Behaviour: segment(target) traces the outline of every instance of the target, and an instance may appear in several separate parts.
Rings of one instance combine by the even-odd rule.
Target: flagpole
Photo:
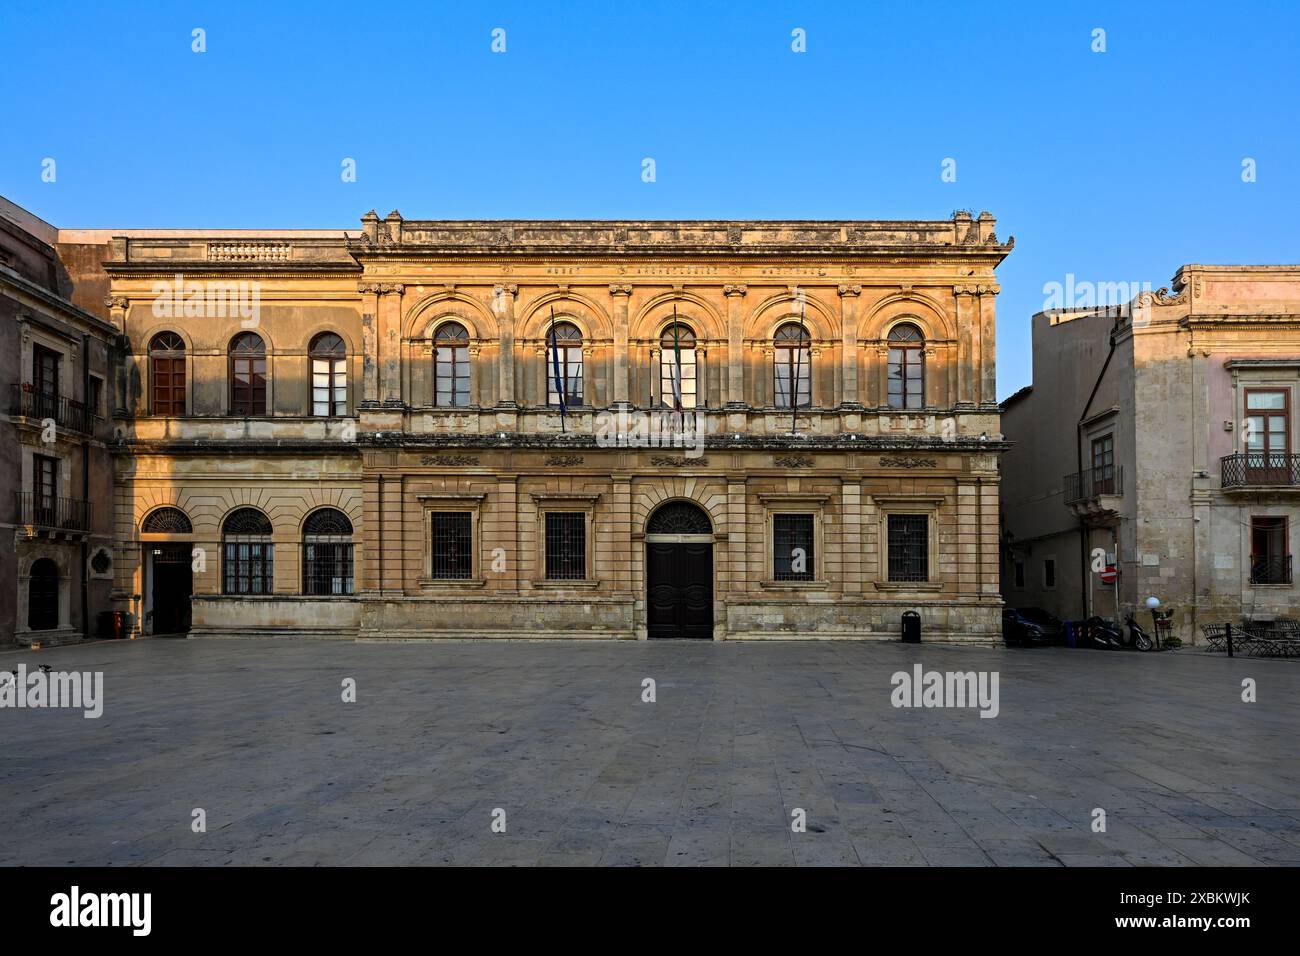
[[[683,383],[678,331],[679,333],[676,307],[674,303],[673,312],[674,356],[674,400],[675,410],[680,416],[679,425],[684,428],[684,419],[682,395]]]
[[[796,358],[794,380],[792,384],[792,437],[797,434],[797,417],[799,402],[799,392],[802,355],[804,339],[807,335],[805,325],[805,303],[801,300],[800,307],[799,327],[801,335],[796,350]]]

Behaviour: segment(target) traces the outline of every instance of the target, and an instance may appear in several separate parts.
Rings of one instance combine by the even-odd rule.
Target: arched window
[[[660,341],[660,399],[662,404],[677,410],[697,408],[697,372],[695,335],[689,327],[679,322],[675,322],[662,333]]]
[[[271,541],[272,527],[268,518],[261,512],[252,508],[240,508],[230,513],[223,523],[222,536],[224,564],[223,594],[271,594],[273,587],[273,545]]]
[[[323,508],[308,516],[303,528],[303,593],[307,595],[347,595],[354,593],[353,528],[347,516],[337,509]]]
[[[435,405],[441,407],[464,407],[469,405],[470,385],[469,334],[460,323],[448,322],[438,328],[434,337],[435,365]]]
[[[561,400],[556,385],[562,383],[564,390],[564,404],[569,407],[583,405],[583,358],[582,335],[579,329],[571,323],[563,322],[555,324],[553,332],[548,328],[546,357],[547,405],[559,406]]]
[[[923,356],[924,340],[921,331],[913,324],[901,324],[891,329],[888,335],[888,404],[890,408],[907,409],[921,409],[924,404],[924,360]]]
[[[192,533],[192,525],[187,515],[180,509],[168,506],[157,509],[149,514],[142,524],[141,533],[178,533],[185,534]]]
[[[266,352],[264,343],[260,336],[246,331],[235,337],[229,347],[230,369],[231,414],[247,417],[266,415]]]
[[[59,627],[59,574],[57,564],[49,558],[40,558],[32,564],[29,579],[28,608],[28,628],[34,631],[53,630]]]
[[[163,416],[184,416],[185,410],[186,369],[185,345],[179,335],[173,332],[161,332],[154,336],[149,345],[149,370],[151,397],[151,414]]]
[[[684,501],[672,501],[662,506],[651,515],[646,525],[646,535],[669,534],[711,534],[713,530],[709,517],[698,505]]]
[[[338,417],[347,415],[346,347],[341,337],[330,331],[316,336],[310,343],[309,355],[311,365],[313,416]]]
[[[810,335],[797,323],[787,323],[778,329],[774,338],[774,352],[775,380],[774,403],[777,408],[803,407],[811,406],[811,372]]]

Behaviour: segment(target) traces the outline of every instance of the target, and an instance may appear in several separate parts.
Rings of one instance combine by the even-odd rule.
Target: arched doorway
[[[674,501],[666,504],[649,517],[646,527],[647,632],[649,638],[713,639],[713,530],[708,515],[697,505],[684,501]]]
[[[176,537],[192,535],[192,524],[185,512],[175,507],[161,507],[152,512],[142,524],[145,579],[147,633],[152,635],[181,634],[189,631],[191,623],[191,602],[193,589],[192,544],[185,540],[177,541]]]

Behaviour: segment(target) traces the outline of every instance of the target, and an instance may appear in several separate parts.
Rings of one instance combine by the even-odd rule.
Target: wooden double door
[[[713,639],[713,544],[709,542],[672,543],[646,542],[648,638]]]

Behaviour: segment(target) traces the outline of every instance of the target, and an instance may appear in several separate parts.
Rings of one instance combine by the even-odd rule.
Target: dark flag
[[[553,306],[550,311],[550,332],[554,383],[560,408],[562,432],[565,430],[565,417],[567,413],[565,384],[561,374],[561,368],[558,355],[558,342],[556,334]]]

